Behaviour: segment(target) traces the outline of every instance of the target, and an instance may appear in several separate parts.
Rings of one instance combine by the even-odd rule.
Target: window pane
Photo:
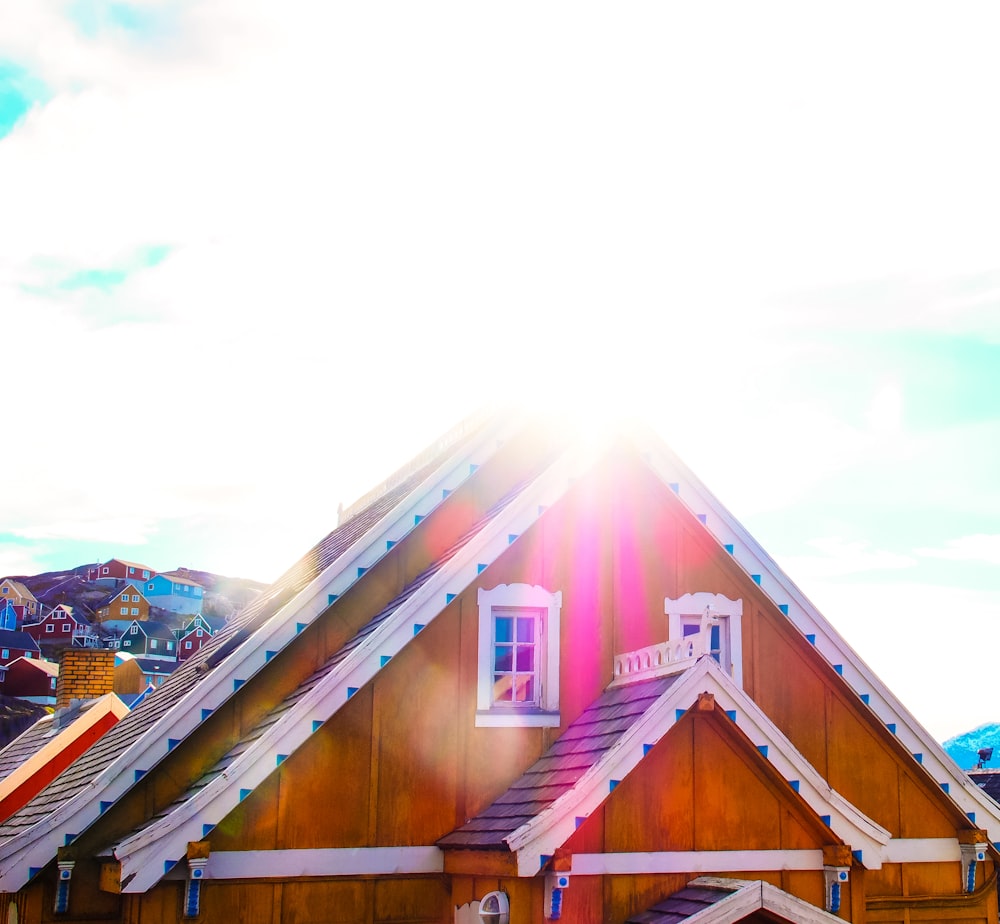
[[[535,670],[534,657],[534,646],[530,646],[522,645],[517,648],[516,661],[516,671],[532,672]]]
[[[532,642],[534,638],[535,621],[533,617],[517,617],[517,640],[520,642]]]
[[[497,645],[495,651],[494,670],[498,672],[505,671],[511,671],[513,667],[513,646]]]
[[[501,702],[510,702],[512,698],[512,677],[509,675],[494,675],[494,701]]]
[[[530,702],[534,700],[534,675],[517,675],[515,686],[515,700],[519,702]]]
[[[509,642],[513,641],[513,618],[509,617],[497,617],[495,621],[495,641],[500,642]]]

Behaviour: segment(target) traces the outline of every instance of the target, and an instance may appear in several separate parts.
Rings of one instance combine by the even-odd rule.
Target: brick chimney
[[[104,649],[86,649],[69,647],[62,652],[59,659],[60,668],[56,688],[56,709],[68,706],[72,700],[94,699],[113,691],[115,656],[114,650]]]

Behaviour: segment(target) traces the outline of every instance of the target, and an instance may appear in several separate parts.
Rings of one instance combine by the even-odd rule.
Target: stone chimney
[[[62,652],[59,659],[60,668],[56,688],[56,710],[68,706],[72,700],[94,699],[113,691],[115,656],[115,651],[107,649],[86,649],[69,647]]]

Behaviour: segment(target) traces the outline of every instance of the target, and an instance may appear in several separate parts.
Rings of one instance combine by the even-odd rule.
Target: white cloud
[[[810,540],[805,544],[817,550],[819,554],[782,556],[779,561],[786,572],[805,582],[833,577],[876,571],[908,569],[916,565],[916,560],[910,556],[873,548],[870,542],[863,540],[848,540],[838,537],[824,537]]]
[[[1000,534],[976,534],[949,540],[945,546],[936,548],[925,547],[916,549],[915,553],[920,556],[961,561],[984,562],[995,565],[1000,565]]]

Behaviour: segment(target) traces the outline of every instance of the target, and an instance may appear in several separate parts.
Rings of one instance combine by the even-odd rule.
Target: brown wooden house
[[[21,921],[96,920],[149,924],[188,918],[211,922],[536,922],[853,922],[996,921],[1000,808],[964,775],[757,544],[684,465],[652,436],[634,431],[600,447],[580,444],[551,424],[492,418],[466,423],[345,514],[340,525],[35,799],[0,826],[0,888]]]

